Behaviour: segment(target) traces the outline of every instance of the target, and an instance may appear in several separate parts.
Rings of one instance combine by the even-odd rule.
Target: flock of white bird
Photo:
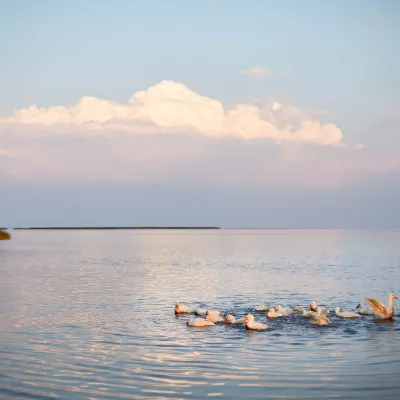
[[[232,315],[226,315],[225,317],[221,311],[214,309],[209,310],[190,307],[176,302],[174,310],[176,315],[184,315],[188,313],[194,313],[199,318],[188,318],[187,325],[193,327],[203,327],[212,326],[219,322],[223,322],[227,324],[241,324],[246,326],[246,329],[253,330],[267,330],[269,325],[255,321],[253,314],[248,314],[245,318],[238,320]],[[331,311],[322,306],[318,306],[315,301],[311,301],[309,305],[309,311],[301,307],[294,308],[278,306],[268,308],[264,305],[255,307],[254,311],[259,312],[266,312],[266,317],[270,319],[287,317],[296,312],[301,313],[302,317],[312,320],[312,323],[318,325],[329,325],[330,323],[328,316]],[[363,315],[374,315],[380,319],[392,319],[394,315],[393,299],[399,299],[393,292],[388,295],[388,303],[386,307],[382,302],[371,298],[364,298],[366,302],[370,305],[371,309],[364,308],[361,303],[357,305],[358,312],[343,312],[341,307],[336,307],[334,311],[337,316],[343,318],[359,318]]]

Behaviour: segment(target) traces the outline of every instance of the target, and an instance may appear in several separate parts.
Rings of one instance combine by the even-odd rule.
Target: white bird
[[[374,311],[373,310],[364,308],[363,304],[361,303],[359,303],[356,308],[357,310],[358,308],[358,313],[361,315],[375,315]]]
[[[201,327],[212,326],[215,324],[211,321],[207,320],[203,318],[191,318],[187,320],[187,325],[193,327]]]
[[[288,307],[284,308],[279,305],[275,307],[275,310],[280,313],[285,314],[286,316],[290,315],[294,313],[294,310],[292,308]]]
[[[279,318],[287,316],[284,313],[278,312],[275,311],[275,308],[271,308],[273,307],[269,308],[266,314],[267,318]]]
[[[195,314],[199,316],[203,316],[206,315],[206,311],[207,311],[206,309],[198,308],[197,307],[194,311]]]
[[[314,318],[316,314],[316,312],[312,311],[308,311],[303,308],[296,308],[296,311],[300,312],[304,318]]]
[[[317,303],[315,301],[311,301],[309,305],[309,310],[313,311],[315,312],[317,307],[318,307]],[[324,313],[328,314],[329,313],[329,309],[328,311],[325,307],[320,306],[322,310],[322,313]]]
[[[388,304],[387,308],[382,302],[369,298],[364,298],[366,302],[370,305],[375,315],[382,319],[392,319],[394,315],[393,299],[398,299],[398,298],[394,293],[390,293],[388,296]]]
[[[315,310],[314,315],[311,316],[311,318],[316,319],[322,317],[320,316],[327,317],[327,310],[322,307],[318,306],[317,306]]]
[[[206,319],[214,323],[223,321],[222,314],[221,312],[214,310],[207,310],[206,315]]]
[[[244,319],[238,320],[237,321],[233,315],[227,315],[224,321],[225,323],[234,324],[242,324],[244,323]]]
[[[174,308],[175,315],[176,314],[183,314],[191,312],[191,310],[188,306],[181,304],[180,305],[177,301]]]
[[[341,307],[336,307],[335,310],[336,315],[343,318],[360,318],[361,316],[360,314],[353,312],[340,312],[342,311]]]
[[[318,325],[328,325],[330,322],[326,314],[326,310],[322,310],[324,309],[318,305],[315,310],[315,312],[311,312],[311,313],[304,310],[307,314],[307,318],[313,319],[312,323]]]
[[[314,324],[323,326],[324,325],[328,325],[330,322],[326,315],[321,315],[319,316],[314,318],[313,322],[312,323]]]
[[[254,310],[254,311],[261,312],[267,311],[268,307],[264,305],[259,305],[255,307]]]
[[[205,313],[211,315],[211,314],[218,315],[222,316],[223,314],[220,310],[212,309],[208,310],[207,309]]]
[[[246,322],[246,329],[253,330],[264,330],[268,328],[269,327],[265,324],[257,322],[254,321],[254,317],[252,314],[248,314],[243,321],[245,324]]]

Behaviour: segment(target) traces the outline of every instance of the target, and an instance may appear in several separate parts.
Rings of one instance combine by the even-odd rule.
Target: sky
[[[347,228],[400,228],[400,212],[397,205],[400,192],[400,34],[400,3],[395,0],[360,0],[328,2],[284,0],[213,1],[149,0],[145,2],[92,0],[60,2],[45,0],[16,0],[0,3],[0,203],[0,226],[153,225],[215,225],[224,227]]]

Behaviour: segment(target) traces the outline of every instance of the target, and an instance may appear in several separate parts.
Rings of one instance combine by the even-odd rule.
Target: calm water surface
[[[16,231],[12,241],[0,243],[0,397],[81,399],[89,398],[170,399],[194,399],[212,396],[232,399],[255,398],[276,398],[315,399],[341,397],[348,399],[399,398],[400,390],[400,316],[391,322],[377,323],[371,316],[349,321],[332,317],[330,327],[317,327],[296,315],[286,319],[268,321],[271,331],[251,332],[239,327],[219,325],[205,329],[190,328],[185,324],[187,317],[174,317],[173,308],[175,300],[191,304],[217,308],[241,317],[258,304],[306,306],[311,299],[332,308],[338,305],[351,311],[365,295],[386,301],[388,290],[400,292],[400,231],[280,230],[223,230],[218,231]],[[265,313],[256,313],[256,320],[266,322]]]

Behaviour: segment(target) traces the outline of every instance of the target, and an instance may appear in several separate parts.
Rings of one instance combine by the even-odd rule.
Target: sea
[[[400,301],[394,300],[396,314],[392,321],[379,321],[373,315],[348,320],[329,313],[329,326],[316,326],[296,312],[285,318],[267,319],[265,312],[253,311],[258,305],[308,308],[311,299],[332,311],[338,305],[345,311],[357,311],[356,306],[367,296],[386,302],[390,291],[400,295],[400,230],[379,230],[222,229],[218,230],[75,230],[12,231],[12,240],[0,242],[0,399],[199,399],[212,398],[237,399],[400,399]],[[192,315],[174,316],[175,302],[194,307],[219,309],[240,319],[251,312],[258,322],[268,323],[269,329],[259,332],[247,330],[244,326],[220,323],[206,328],[188,327],[187,321]]]

